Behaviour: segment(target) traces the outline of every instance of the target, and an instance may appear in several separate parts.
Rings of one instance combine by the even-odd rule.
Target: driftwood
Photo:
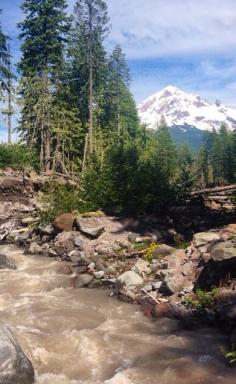
[[[236,184],[232,185],[231,185],[219,187],[205,189],[197,191],[190,192],[192,197],[196,196],[205,195],[209,195],[218,193],[223,192],[231,192],[236,191]]]

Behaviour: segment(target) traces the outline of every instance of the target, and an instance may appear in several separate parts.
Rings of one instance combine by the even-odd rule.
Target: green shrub
[[[9,167],[18,168],[27,167],[31,167],[37,170],[38,168],[38,160],[36,154],[32,151],[27,148],[27,146],[19,144],[10,144],[12,145],[4,144],[0,144],[0,168]]]
[[[104,153],[103,163],[94,157],[88,166],[82,180],[82,186],[81,191],[84,203],[90,209],[102,209],[107,212],[113,214],[137,214],[154,213],[167,208],[170,204],[175,202],[177,198],[177,191],[173,181],[174,177],[172,172],[166,170],[158,156],[158,147],[155,146],[146,148],[141,148],[134,139],[132,142],[124,143],[119,143],[115,145],[111,145]]]
[[[55,218],[61,214],[76,211],[80,211],[81,205],[79,190],[75,187],[67,184],[63,185],[56,183],[50,183],[45,186],[41,200],[45,208],[41,212],[41,223],[48,223],[52,222]]]
[[[210,309],[214,310],[216,306],[216,300],[219,293],[219,289],[218,288],[214,288],[209,292],[199,289],[197,289],[195,295],[184,298],[184,304],[188,306],[189,307],[200,310],[203,309]]]
[[[225,353],[225,357],[226,357],[230,364],[235,364],[236,362],[236,346],[234,345],[233,344],[231,352],[229,352]]]

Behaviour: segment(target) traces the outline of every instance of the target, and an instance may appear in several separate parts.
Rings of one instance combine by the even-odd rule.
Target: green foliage
[[[213,186],[235,182],[236,180],[236,144],[235,133],[229,131],[226,125],[222,125],[219,132],[216,131],[205,133],[204,144],[202,148],[199,153],[196,164],[197,171],[198,175],[197,180],[201,187]]]
[[[36,170],[38,170],[38,163],[37,158],[34,152],[28,149],[29,148],[24,145],[18,144],[10,144],[12,145],[4,144],[0,144],[0,168],[9,167],[17,168],[26,167],[31,167],[35,169]]]
[[[236,346],[234,345],[232,345],[232,350],[229,352],[225,353],[225,357],[226,357],[230,364],[235,364],[236,362]]]
[[[24,0],[21,6],[26,18],[18,25],[20,33],[22,57],[18,66],[22,77],[20,91],[22,108],[20,123],[18,128],[22,138],[27,144],[33,146],[39,157],[40,161],[40,169],[42,172],[50,170],[52,166],[52,155],[54,151],[52,139],[55,129],[53,130],[54,124],[55,110],[59,96],[58,88],[61,81],[61,74],[63,70],[66,36],[70,27],[70,19],[66,13],[66,9],[67,5],[65,0]]]
[[[42,204],[43,202],[44,208],[41,212],[41,223],[50,223],[58,216],[63,213],[67,213],[75,211],[81,212],[80,208],[81,204],[80,196],[78,188],[74,187],[70,185],[63,185],[56,183],[50,183],[45,186],[44,192],[41,198]]]
[[[214,288],[209,292],[199,289],[197,289],[195,295],[193,296],[189,296],[184,299],[184,304],[189,307],[194,309],[201,310],[206,309],[210,309],[214,310],[216,306],[216,301],[219,294],[219,290],[218,288]]]
[[[7,38],[5,34],[3,33],[2,28],[0,23],[0,96],[2,95],[2,91],[6,89],[7,88],[8,68],[8,59],[9,61],[7,46]],[[0,15],[1,13],[1,8],[0,10]]]
[[[144,241],[142,242],[136,242],[132,244],[132,248],[136,251],[142,251],[146,249],[150,246],[150,241]]]
[[[138,136],[135,140],[120,140],[109,146],[104,152],[102,160],[94,157],[87,168],[82,180],[82,193],[83,199],[90,209],[96,209],[101,208],[108,212],[117,214],[126,213],[134,214],[139,213],[156,212],[166,208],[171,201],[175,201],[177,189],[175,183],[175,153],[171,143],[168,149],[168,142],[164,151],[161,148],[162,144],[156,138],[150,138],[145,146],[140,142]]]

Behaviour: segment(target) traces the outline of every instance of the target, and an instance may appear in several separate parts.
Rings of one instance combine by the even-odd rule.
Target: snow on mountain
[[[145,124],[150,128],[156,129],[162,116],[164,116],[168,126],[182,126],[186,125],[195,127],[201,130],[213,130],[213,128],[218,129],[222,123],[226,123],[231,130],[236,129],[236,109],[228,107],[218,101],[213,104],[209,103],[198,95],[187,93],[173,86],[169,86],[151,96],[138,106],[138,110],[141,122]]]

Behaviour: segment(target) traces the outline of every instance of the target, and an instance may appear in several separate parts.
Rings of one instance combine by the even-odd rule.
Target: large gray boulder
[[[197,248],[198,248],[207,244],[219,241],[220,240],[220,236],[216,233],[208,232],[202,232],[194,235],[193,240],[193,245]]]
[[[118,277],[118,283],[127,287],[134,286],[138,286],[143,284],[143,279],[136,273],[132,271],[127,271]]]
[[[13,270],[17,269],[17,267],[14,259],[13,259],[2,254],[0,254],[0,269],[13,269]]]
[[[3,324],[0,324],[0,384],[32,384],[34,381],[34,370],[32,365],[30,361],[26,356],[22,350],[17,340],[9,328],[9,327]]]
[[[86,236],[93,239],[97,239],[105,230],[104,226],[101,225],[97,222],[91,219],[78,218],[76,221],[77,229]]]
[[[211,258],[215,261],[221,261],[229,259],[236,257],[236,241],[228,241],[224,242],[221,242],[217,244],[214,246],[213,247],[211,251]]]
[[[75,287],[77,288],[81,288],[89,286],[89,284],[91,284],[94,279],[94,277],[92,275],[88,274],[82,274],[78,276],[77,275],[75,282]]]

